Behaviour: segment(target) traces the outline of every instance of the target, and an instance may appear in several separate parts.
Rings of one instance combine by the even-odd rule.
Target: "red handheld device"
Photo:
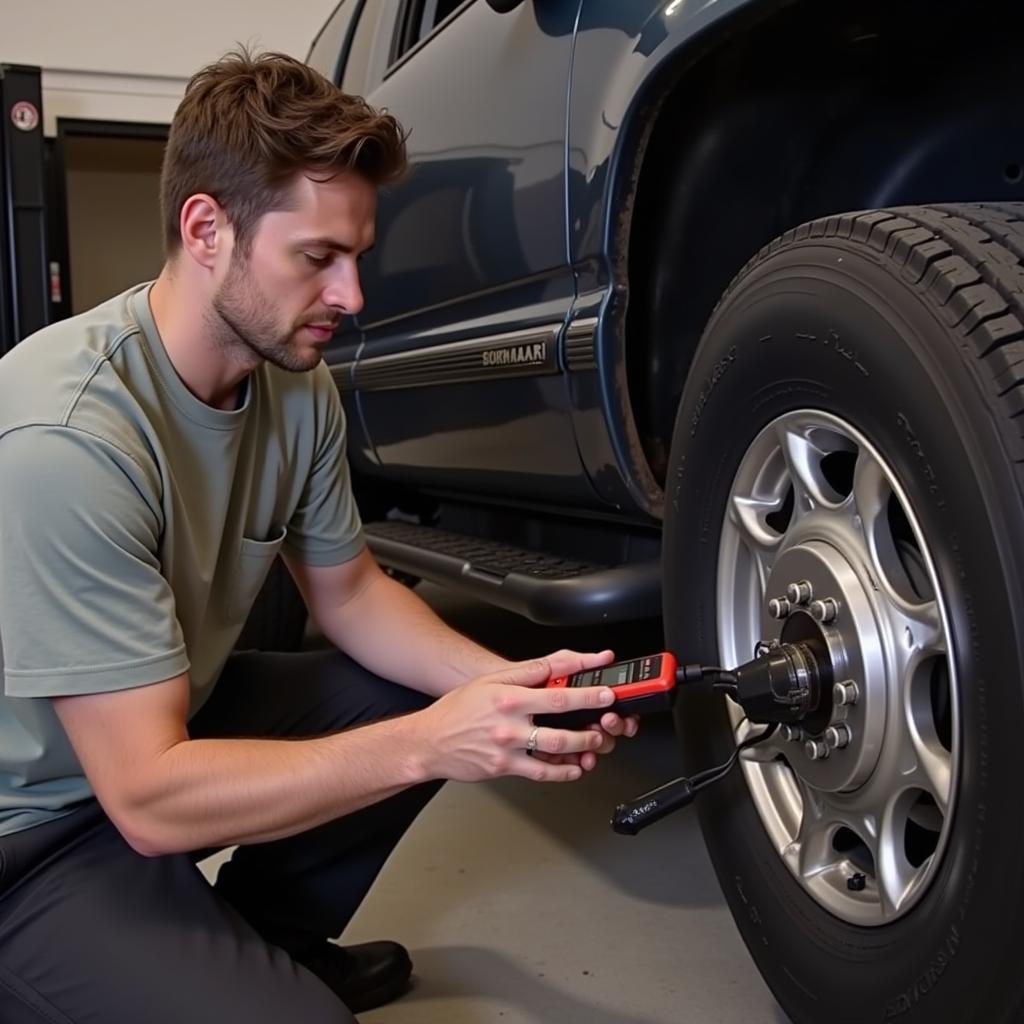
[[[533,716],[535,723],[553,727],[570,728],[599,721],[601,716],[610,711],[626,717],[671,708],[675,696],[677,661],[671,653],[661,652],[656,654],[586,670],[567,676],[552,678],[546,685],[547,689],[607,686],[614,690],[617,699],[612,705],[603,708]]]

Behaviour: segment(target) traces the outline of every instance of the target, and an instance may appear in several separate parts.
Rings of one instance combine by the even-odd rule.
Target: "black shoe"
[[[395,941],[377,941],[359,945],[344,947],[328,942],[301,956],[298,961],[318,977],[335,992],[351,1012],[358,1013],[389,1003],[405,992],[409,986],[412,964],[407,950]]]

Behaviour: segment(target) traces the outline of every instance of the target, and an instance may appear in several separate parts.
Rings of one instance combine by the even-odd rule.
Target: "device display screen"
[[[656,678],[661,672],[661,656],[655,656],[611,665],[603,668],[576,673],[569,678],[569,685],[573,687],[602,686],[614,687]]]
[[[623,684],[629,680],[631,663],[627,663],[614,666],[602,673],[603,676],[607,674],[609,676],[601,681],[606,685],[614,686]]]

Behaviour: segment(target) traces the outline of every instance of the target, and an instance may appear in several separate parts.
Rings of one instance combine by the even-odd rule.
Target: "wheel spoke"
[[[729,517],[756,566],[761,592],[765,590],[769,573],[782,541],[782,535],[767,525],[766,517],[778,511],[783,505],[782,499],[757,497],[748,495],[734,495],[730,503]]]
[[[754,549],[775,550],[780,542],[782,535],[770,527],[766,521],[767,516],[779,511],[783,503],[781,499],[768,499],[742,495],[733,496],[730,508],[730,516],[733,523],[738,529],[748,546]]]
[[[945,655],[949,653],[948,644],[942,622],[938,602],[933,600],[916,603],[911,603],[897,595],[890,595],[892,608],[898,618],[897,627],[902,627],[902,636],[898,638],[911,653],[911,660],[916,662],[935,655]]]
[[[801,786],[804,798],[803,814],[797,835],[782,851],[783,857],[800,877],[808,879],[835,866],[838,858],[832,842],[837,823],[829,819],[824,806],[810,792],[806,786]]]
[[[952,790],[952,767],[950,755],[941,748],[919,743],[916,749],[918,761],[918,770],[909,781],[920,781],[922,788],[931,795],[944,818],[947,816]]]
[[[873,536],[880,521],[885,515],[889,498],[891,494],[891,487],[882,467],[866,450],[860,449],[855,464],[851,499],[854,512],[860,517],[865,536],[869,538]]]
[[[821,469],[821,461],[827,453],[817,446],[794,425],[782,423],[776,430],[789,476],[794,488],[795,495],[794,516],[800,516],[814,507],[834,507],[838,501],[833,488],[829,485]]]
[[[877,838],[864,836],[874,857],[876,878],[883,917],[890,918],[898,915],[905,902],[909,899],[924,868],[916,868],[908,861],[905,853],[904,838],[906,833],[908,800],[906,793],[901,793],[890,799],[884,814]]]
[[[865,450],[861,448],[856,461],[851,498],[852,510],[858,517],[871,554],[875,579],[884,591],[893,614],[894,632],[898,634],[898,646],[914,651],[917,656],[946,652],[946,643],[938,603],[930,596],[924,599],[917,597],[909,577],[909,571],[897,550],[898,544],[889,521],[889,504],[893,494],[892,487],[880,463]],[[930,587],[923,579],[921,584]]]
[[[909,607],[899,608],[904,631],[904,657],[899,698],[893,705],[895,723],[888,742],[896,748],[897,755],[893,762],[892,788],[894,792],[916,788],[930,794],[944,818],[948,815],[953,789],[952,752],[946,747],[952,737],[947,733],[945,745],[940,738],[942,728],[937,718],[944,714],[933,698],[934,669],[943,667],[936,660],[945,657],[947,645],[936,601]],[[951,731],[956,721],[947,719],[944,727]]]
[[[935,728],[928,712],[917,710],[923,721],[908,721],[903,732],[899,771],[900,787],[920,789],[929,794],[944,817],[948,815],[953,783],[952,756],[938,741]]]

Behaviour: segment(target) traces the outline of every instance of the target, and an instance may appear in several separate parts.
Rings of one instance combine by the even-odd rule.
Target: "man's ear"
[[[216,199],[205,193],[198,193],[187,198],[180,211],[179,228],[182,240],[182,251],[206,269],[213,270],[224,252],[229,253],[233,242],[233,231],[222,207]]]

